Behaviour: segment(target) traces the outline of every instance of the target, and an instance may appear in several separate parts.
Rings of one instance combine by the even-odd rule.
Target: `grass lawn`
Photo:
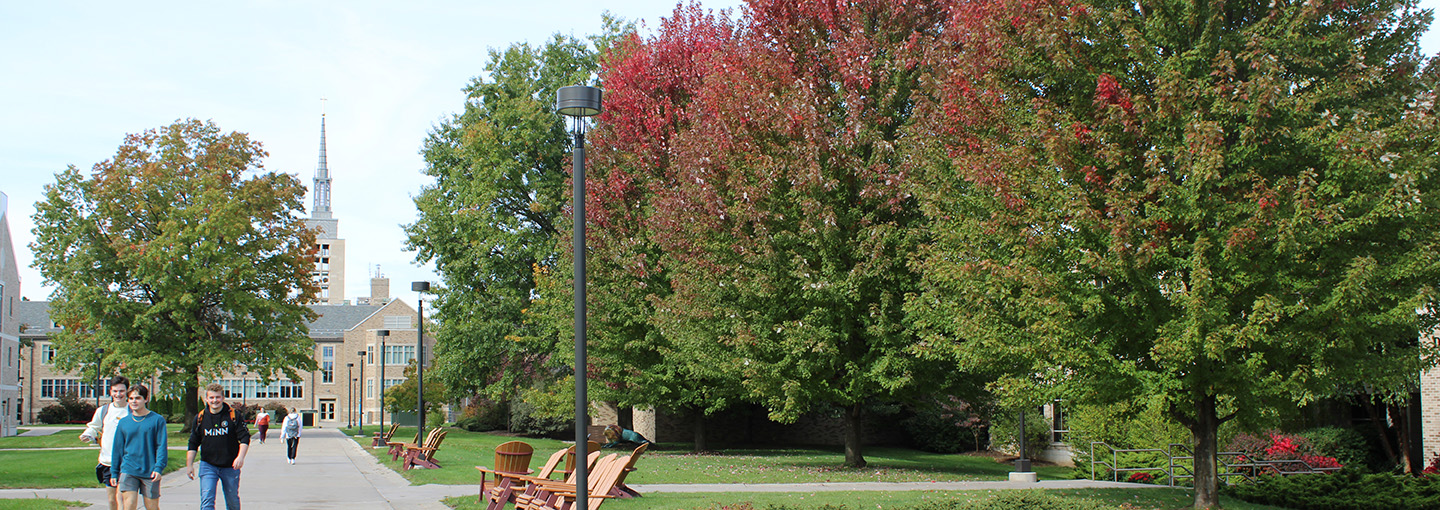
[[[82,430],[63,430],[47,436],[23,437],[15,436],[0,438],[0,449],[21,448],[50,448],[73,447],[89,447],[93,450],[99,450],[93,443],[87,443],[77,439]],[[167,424],[169,435],[168,441],[171,446],[185,446],[188,441],[188,434],[180,434],[181,424]],[[91,457],[97,454],[92,452]]]
[[[807,509],[830,505],[852,509],[902,509],[929,502],[950,501],[985,501],[997,497],[1002,491],[983,490],[979,491],[900,491],[894,492],[872,491],[850,492],[776,493],[655,493],[638,498],[608,501],[602,508],[610,510],[702,510],[717,509],[724,505],[749,505],[755,509],[763,509],[770,505],[785,505],[790,508]],[[1067,499],[1081,500],[1115,506],[1127,504],[1127,510],[1167,510],[1188,508],[1194,496],[1186,489],[1095,489],[1091,490],[1056,490],[1049,493]],[[1251,504],[1222,496],[1222,503],[1227,510],[1284,510],[1278,507]],[[474,497],[446,498],[444,503],[459,510],[477,510],[483,508]]]
[[[694,455],[685,443],[661,444],[651,447],[637,465],[639,469],[626,479],[629,484],[765,482],[770,483],[803,483],[869,481],[890,482],[915,481],[974,481],[1007,479],[1011,466],[985,457],[937,454],[905,449],[872,447],[864,450],[869,467],[861,469],[842,468],[844,456],[841,448],[788,448],[724,450],[716,454]],[[368,449],[369,439],[354,438],[383,463],[416,484],[478,484],[479,474],[472,466],[493,464],[495,445],[518,438],[451,429],[435,457],[444,469],[402,471],[398,461],[392,461],[385,448]],[[569,446],[558,440],[519,438],[534,446],[536,451],[531,464],[537,470],[553,452]],[[1042,479],[1067,478],[1072,469],[1045,466],[1035,468]],[[415,429],[401,427],[395,437],[413,439]],[[606,453],[626,451],[607,448]],[[354,429],[345,429],[353,436]]]
[[[91,506],[87,503],[52,499],[0,499],[0,510],[65,510],[71,508],[81,508]]]
[[[6,451],[0,452],[0,489],[25,488],[90,488],[99,486],[95,478],[96,450],[58,450]],[[168,455],[167,473],[185,465],[185,450],[169,450]]]

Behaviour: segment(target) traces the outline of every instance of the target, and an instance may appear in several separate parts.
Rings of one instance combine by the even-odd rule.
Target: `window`
[[[334,383],[334,358],[335,346],[322,346],[321,361],[322,383]]]
[[[390,389],[403,383],[405,379],[401,378],[388,378],[384,380],[384,387],[387,392]]]
[[[47,365],[51,364],[56,354],[56,350],[52,344],[46,343],[41,345],[40,362],[43,365]]]
[[[406,315],[388,315],[384,317],[385,329],[408,329],[413,327],[413,317]]]
[[[387,365],[404,365],[415,359],[415,345],[386,345],[384,363]]]
[[[257,380],[251,379],[227,379],[218,381],[225,389],[226,399],[272,398],[295,399],[303,398],[303,384],[286,381],[276,381],[266,385]]]
[[[325,299],[323,300],[328,300],[330,296],[330,289],[327,287],[320,289],[320,298]]]
[[[374,378],[367,378],[366,381],[365,398],[373,398],[375,391]]]
[[[367,364],[374,364],[374,346],[367,346],[367,360],[364,362]]]
[[[86,383],[78,379],[42,379],[41,386],[41,398],[48,398],[57,399],[67,393],[76,393],[78,398],[85,399],[95,398],[97,385]],[[108,388],[108,380],[103,380],[100,386]]]

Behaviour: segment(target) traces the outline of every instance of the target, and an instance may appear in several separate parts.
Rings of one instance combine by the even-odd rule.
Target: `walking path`
[[[285,446],[276,433],[266,444],[259,444],[258,434],[252,436],[251,448],[242,471],[241,484],[242,501],[249,508],[384,510],[400,509],[447,510],[440,500],[452,496],[477,496],[477,485],[413,485],[377,460],[353,441],[335,429],[307,429],[300,443],[297,464],[289,465],[285,459]],[[994,482],[834,483],[802,484],[673,484],[631,485],[640,492],[783,492],[1020,489],[1101,488],[1112,487],[1141,488],[1158,486],[1082,480],[1049,480],[1036,483]],[[182,468],[163,477],[161,503],[165,509],[199,509],[198,483],[189,479]],[[0,499],[31,498],[51,498],[89,503],[99,510],[106,509],[104,488],[75,489],[0,489]]]

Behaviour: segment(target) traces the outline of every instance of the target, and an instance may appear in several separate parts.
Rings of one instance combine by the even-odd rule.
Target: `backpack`
[[[202,409],[197,415],[197,419],[196,426],[197,428],[203,425],[203,417],[208,409]],[[235,411],[233,407],[229,407],[229,417],[232,421],[236,419],[236,415]]]

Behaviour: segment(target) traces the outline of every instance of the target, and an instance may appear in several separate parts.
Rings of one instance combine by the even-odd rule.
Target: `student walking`
[[[158,510],[159,504],[161,475],[167,463],[167,447],[166,420],[157,413],[150,412],[147,407],[150,396],[150,390],[144,385],[136,385],[128,389],[128,403],[130,415],[123,419],[116,428],[111,461],[111,483],[119,491],[123,507],[127,510],[135,510],[138,504],[137,495],[143,498],[146,510]]]
[[[201,510],[215,510],[215,492],[217,481],[221,485],[227,510],[240,510],[239,485],[241,472],[249,446],[250,434],[244,422],[230,406],[224,402],[224,387],[216,382],[207,385],[205,399],[207,406],[196,416],[196,426],[192,429],[187,448],[186,460],[187,476],[193,480],[196,476],[195,456],[198,448],[201,457],[199,461]]]
[[[282,439],[285,439],[287,450],[287,459],[290,464],[295,464],[296,460],[298,445],[302,429],[302,423],[299,415],[292,406],[284,419],[282,426]]]
[[[127,397],[129,386],[129,380],[121,375],[111,379],[110,392],[112,402],[97,409],[93,417],[79,437],[84,442],[95,442],[98,437],[100,447],[96,472],[97,480],[106,490],[110,510],[119,510],[120,502],[116,488],[110,484],[111,472],[111,456],[116,428],[122,420],[130,415]]]
[[[266,440],[267,430],[270,423],[270,417],[268,413],[260,412],[256,420],[256,423],[261,444],[264,444]]]

